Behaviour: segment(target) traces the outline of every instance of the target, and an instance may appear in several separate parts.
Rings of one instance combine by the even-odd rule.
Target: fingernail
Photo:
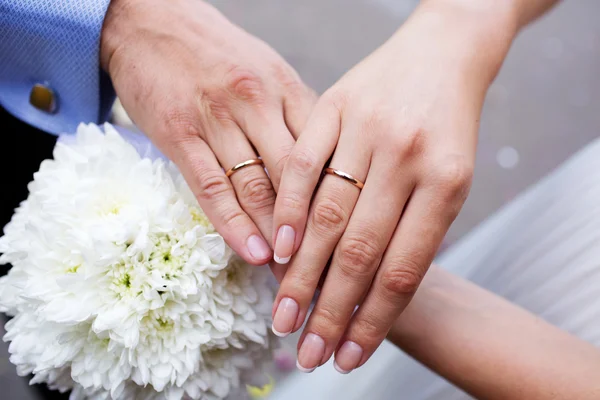
[[[294,246],[295,240],[295,231],[290,225],[284,225],[279,228],[275,244],[274,255],[274,259],[277,263],[282,264],[288,263],[291,258]]]
[[[298,316],[299,308],[298,303],[294,300],[290,298],[283,298],[278,305],[273,321],[272,330],[274,334],[280,337],[286,337],[292,332]]]
[[[312,333],[306,334],[306,336],[298,354],[297,367],[301,372],[308,373],[313,372],[320,363],[324,355],[325,347],[325,342],[321,337]]]
[[[363,353],[362,347],[356,343],[351,341],[346,341],[340,348],[337,352],[335,356],[334,367],[339,373],[343,374],[347,374],[357,367],[361,360]]]
[[[251,256],[257,260],[264,260],[269,258],[271,253],[270,249],[267,243],[260,236],[256,235],[251,235],[247,240],[246,244],[249,252]]]

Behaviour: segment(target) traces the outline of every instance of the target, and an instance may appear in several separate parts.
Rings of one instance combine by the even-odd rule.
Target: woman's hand
[[[109,73],[125,110],[161,151],[177,164],[207,215],[231,247],[247,261],[254,264],[263,264],[271,260],[272,218],[276,192],[284,163],[317,98],[301,81],[296,73],[274,50],[231,23],[210,5],[198,0],[112,0],[105,21],[102,35],[101,56],[104,69]],[[227,177],[224,172],[241,162],[261,156],[269,176],[261,165],[248,166]]]
[[[332,257],[320,295],[300,340],[298,362],[300,368],[308,372],[327,361],[336,349],[336,369],[346,373],[362,365],[384,339],[391,326],[415,293],[447,230],[459,211],[468,193],[474,164],[479,118],[485,93],[500,65],[516,29],[509,12],[500,13],[501,6],[492,7],[489,2],[474,2],[490,6],[476,9],[448,1],[424,3],[394,37],[353,69],[321,97],[285,166],[275,206],[275,260],[286,264],[295,252],[280,288],[274,307],[274,331],[283,336],[301,327],[322,274]],[[327,165],[350,175],[365,185],[362,190],[340,177],[326,174],[310,203],[323,169]]]

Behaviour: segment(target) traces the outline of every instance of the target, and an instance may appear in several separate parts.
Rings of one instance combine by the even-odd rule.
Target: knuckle
[[[291,67],[284,62],[277,62],[272,67],[275,79],[285,88],[287,92],[291,92],[292,96],[294,94],[302,93],[304,90],[304,84],[300,78]]]
[[[388,333],[380,331],[382,330],[378,323],[374,320],[372,316],[367,315],[355,320],[354,334],[362,343],[376,341],[383,335]]]
[[[214,172],[204,172],[202,166],[198,166],[196,170],[198,193],[199,200],[212,201],[210,202],[220,199],[231,191],[230,184],[225,176]]]
[[[409,129],[411,130],[397,131],[397,130],[393,132],[389,130],[387,131],[394,136],[391,141],[394,150],[399,157],[399,159],[403,161],[413,159],[422,154],[425,148],[427,133],[422,129]]]
[[[389,293],[394,295],[407,296],[412,296],[418,288],[422,278],[422,274],[420,273],[418,268],[407,266],[406,264],[402,266],[395,266],[385,269],[381,278],[381,284],[388,294]]]
[[[280,180],[283,172],[284,167],[286,164],[289,158],[289,152],[285,152],[280,156],[279,156],[275,162],[274,167],[274,171],[270,171],[270,175],[275,176]]]
[[[318,159],[315,153],[311,150],[307,148],[303,148],[292,152],[288,158],[287,164],[292,168],[295,173],[303,177],[309,176],[315,174],[318,169]]]
[[[302,210],[304,206],[304,202],[303,202],[301,197],[297,193],[291,192],[286,193],[278,195],[278,199],[279,203],[285,210],[290,211],[295,211]]]
[[[339,267],[344,274],[361,280],[371,275],[372,267],[377,261],[379,257],[379,251],[373,246],[372,241],[364,237],[358,236],[346,239],[340,243],[339,258]]]
[[[315,308],[311,317],[311,330],[313,330],[325,337],[325,338],[333,336],[337,331],[341,330],[343,322],[342,320],[342,316],[331,307],[324,306],[324,307]]]
[[[343,229],[347,217],[346,213],[341,206],[331,199],[324,199],[316,204],[312,213],[311,214],[311,225],[321,234],[331,234],[331,232],[337,232]]]
[[[303,106],[307,102],[311,105],[316,104],[319,98],[317,92],[312,89],[305,84],[302,80],[298,80],[297,82],[293,83],[288,83],[286,87],[286,94],[287,92],[286,100],[292,102],[291,105],[294,106]]]
[[[310,303],[318,283],[320,277],[318,273],[310,272],[308,273],[304,270],[290,269],[286,274],[283,282],[281,286],[280,292],[285,293],[290,293],[290,297],[300,300],[305,299],[306,303]]]
[[[453,157],[440,163],[438,167],[434,170],[441,189],[445,192],[450,199],[465,199],[470,188],[473,174],[473,166],[466,161],[464,157]]]
[[[275,161],[273,165],[273,170],[268,171],[270,176],[279,182],[281,179],[285,165],[286,165],[293,148],[294,143],[282,146],[278,149],[276,151]]]
[[[326,104],[330,104],[340,110],[343,109],[346,104],[348,104],[349,96],[347,92],[341,88],[337,87],[333,87],[326,91],[320,98],[319,102],[325,102]]]
[[[226,90],[219,88],[214,88],[210,89],[202,89],[200,96],[200,103],[207,114],[219,121],[233,121],[230,98]]]
[[[265,98],[265,86],[263,81],[259,75],[251,70],[237,66],[232,68],[227,72],[225,80],[225,88],[236,98],[248,102],[262,102]]]
[[[166,131],[174,134],[172,136],[174,140],[185,139],[192,137],[200,137],[200,130],[195,116],[193,113],[181,110],[169,110],[165,112],[163,120],[166,126]]]
[[[266,176],[260,175],[251,177],[243,182],[240,193],[244,208],[245,207],[250,207],[253,209],[263,209],[272,207],[274,203],[275,199],[273,188],[270,181]]]
[[[220,214],[224,225],[234,229],[243,225],[248,222],[247,217],[242,210],[238,207],[230,207],[220,210]]]

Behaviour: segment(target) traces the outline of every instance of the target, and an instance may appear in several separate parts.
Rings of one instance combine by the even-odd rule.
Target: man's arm
[[[203,209],[216,229],[236,252],[249,263],[260,265],[272,260],[272,209],[283,165],[316,100],[316,96],[302,81],[294,69],[267,44],[238,27],[206,2],[197,0],[110,0],[82,0],[58,1],[0,0],[0,36],[4,41],[0,48],[0,104],[20,118],[38,127],[55,133],[73,131],[80,122],[100,122],[105,116],[112,99],[110,85],[103,85],[103,77],[109,77],[127,113],[160,150],[179,167]],[[38,83],[53,89],[55,104],[45,104],[49,112],[37,109],[29,103],[30,91]],[[100,72],[99,59],[106,74]]]
[[[114,96],[110,81],[100,69],[99,60],[100,39],[103,22],[110,0],[46,1],[24,0],[0,0],[0,105],[20,119],[38,128],[55,134],[74,131],[80,122],[101,122],[107,118]]]
[[[513,304],[475,285],[433,266],[407,309],[397,320],[387,338],[416,359],[478,399],[501,400],[507,399],[552,400],[572,399],[591,400],[600,398],[600,382],[597,377],[600,370],[600,351],[588,343],[566,333]]]

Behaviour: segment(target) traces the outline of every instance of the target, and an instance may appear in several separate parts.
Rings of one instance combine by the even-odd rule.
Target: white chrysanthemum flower
[[[239,383],[245,371],[256,370],[268,352],[272,338],[269,328],[273,293],[265,269],[248,266],[235,256],[207,219],[177,169],[162,159],[145,159],[108,124],[104,135],[96,125],[81,125],[74,140],[56,145],[53,160],[44,161],[29,186],[30,196],[17,210],[0,241],[0,264],[9,262],[13,266],[8,275],[0,279],[0,310],[14,317],[6,326],[12,361],[21,375],[34,374],[33,382],[47,382],[51,387],[64,391],[71,389],[73,399],[217,399],[226,397]]]

